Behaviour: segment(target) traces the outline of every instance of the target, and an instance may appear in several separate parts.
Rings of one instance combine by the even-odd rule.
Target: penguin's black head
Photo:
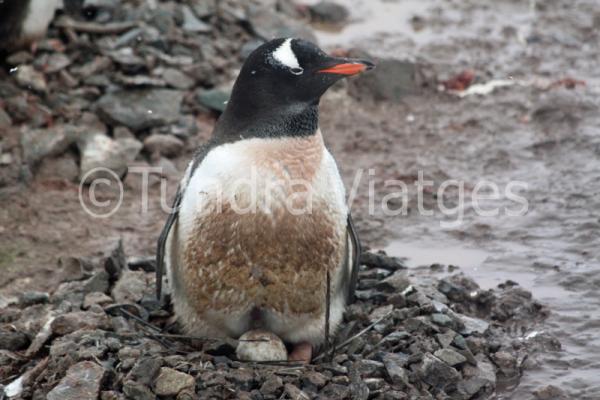
[[[325,53],[313,43],[300,39],[280,38],[268,42],[260,46],[249,56],[244,64],[236,83],[237,86],[245,87],[250,86],[258,89],[274,101],[278,101],[282,103],[293,102],[318,102],[320,98],[329,87],[342,78],[360,73],[375,66],[369,61],[331,57]]]
[[[292,114],[309,107],[317,107],[321,97],[329,87],[342,78],[358,74],[375,66],[369,61],[329,56],[313,43],[299,39],[282,38],[272,40],[255,49],[246,60],[237,79],[224,116],[229,119],[244,120],[247,124],[249,119],[264,119],[270,115],[272,119],[276,119],[282,114]]]

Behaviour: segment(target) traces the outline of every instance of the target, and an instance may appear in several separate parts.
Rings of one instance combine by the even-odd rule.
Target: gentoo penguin
[[[62,4],[62,0],[0,0],[0,50],[12,51],[22,47],[24,47],[45,36],[48,26],[52,20],[55,12]]]
[[[258,329],[272,332],[293,347],[289,360],[310,361],[313,348],[324,343],[326,326],[333,332],[340,322],[345,306],[352,299],[357,276],[359,244],[346,203],[345,190],[335,161],[325,146],[319,126],[319,100],[328,88],[342,78],[357,74],[373,67],[370,61],[330,57],[312,43],[299,39],[279,38],[261,45],[246,60],[235,83],[225,110],[217,122],[211,140],[197,152],[187,168],[176,195],[174,207],[159,238],[157,252],[157,290],[160,298],[163,265],[166,267],[175,313],[183,328],[190,334],[212,337],[238,337],[249,330]]]

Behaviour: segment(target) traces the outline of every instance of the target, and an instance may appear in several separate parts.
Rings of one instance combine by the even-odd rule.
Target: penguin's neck
[[[238,138],[264,138],[309,137],[315,135],[318,129],[319,119],[318,103],[312,104],[301,103],[290,105],[259,106],[251,102],[242,102],[232,99],[217,123],[215,134],[222,137],[229,137],[234,136]]]

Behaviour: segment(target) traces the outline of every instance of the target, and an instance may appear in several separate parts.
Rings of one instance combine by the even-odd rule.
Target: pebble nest
[[[109,256],[103,259],[64,258],[58,263],[68,277],[53,294],[27,291],[0,312],[0,397],[62,399],[185,399],[484,399],[516,384],[525,369],[535,365],[535,354],[560,349],[560,344],[549,333],[534,331],[536,323],[545,317],[547,311],[527,292],[511,280],[492,290],[483,290],[453,267],[435,265],[428,267],[424,278],[415,278],[399,259],[380,253],[367,252],[362,255],[357,300],[347,308],[342,326],[333,340],[335,346],[321,351],[309,365],[280,362],[249,363],[236,360],[237,340],[231,339],[191,338],[180,334],[167,297],[161,303],[155,299],[154,261],[150,258],[127,258],[120,243]]]

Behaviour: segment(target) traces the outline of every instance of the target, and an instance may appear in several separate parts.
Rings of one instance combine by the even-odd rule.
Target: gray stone
[[[156,397],[149,388],[149,387],[145,385],[134,381],[128,380],[123,383],[123,391],[128,399],[137,400],[156,400]]]
[[[466,357],[459,353],[449,348],[445,348],[435,351],[434,355],[443,361],[447,364],[451,366],[455,366],[463,363],[467,361]]]
[[[0,107],[0,128],[6,128],[12,125],[12,120],[10,116],[8,115],[4,109]]]
[[[135,381],[141,384],[149,386],[154,382],[156,377],[161,369],[163,362],[160,357],[147,357],[147,356],[138,359],[129,373],[126,378],[126,380]],[[119,351],[119,357],[125,357],[127,353],[124,348]],[[135,351],[129,353],[129,355],[136,354]]]
[[[112,303],[113,299],[107,295],[103,293],[99,292],[91,292],[86,295],[83,302],[83,308],[87,310],[93,305],[97,305],[102,306]]]
[[[51,330],[56,335],[63,336],[81,329],[87,329],[92,330],[97,329],[101,329],[105,330],[110,329],[111,325],[109,318],[105,313],[100,313],[77,311],[75,311],[57,316],[51,323]]]
[[[310,398],[307,394],[297,387],[287,382],[284,386],[284,391],[287,396],[292,399],[303,400],[309,400]]]
[[[23,307],[28,307],[35,304],[41,304],[49,302],[49,294],[46,292],[31,291],[27,291],[19,295],[19,304]]]
[[[491,357],[494,362],[498,367],[505,377],[515,377],[519,375],[519,371],[517,365],[517,360],[513,355],[508,352],[504,351],[495,352]]]
[[[79,175],[79,167],[74,156],[68,153],[58,158],[47,157],[42,160],[36,174],[37,177],[43,180],[63,179],[72,182],[76,182]]]
[[[253,330],[245,333],[240,337],[236,352],[238,359],[248,361],[286,361],[288,355],[285,346],[280,338],[274,334],[270,332],[258,330]]]
[[[267,7],[250,4],[248,8],[247,17],[249,23],[255,33],[261,38],[268,40],[280,37],[292,37],[301,38],[316,43],[317,41],[316,37],[310,28],[299,21],[278,13],[274,9]]]
[[[53,157],[58,156],[65,152],[71,145],[75,143],[82,133],[83,129],[72,125],[57,125],[46,129],[23,129],[21,132],[21,144],[25,161],[31,164],[36,163],[46,157]]]
[[[203,89],[197,92],[196,97],[199,103],[211,110],[222,112],[225,110],[227,102],[229,99],[231,94],[232,93],[228,90],[216,88],[214,89]]]
[[[200,20],[195,16],[193,11],[191,10],[189,6],[185,4],[181,6],[181,10],[183,15],[183,23],[182,27],[184,31],[199,33],[207,33],[212,30],[212,26]]]
[[[570,398],[565,391],[553,385],[549,385],[535,390],[533,394],[536,400],[566,400]]]
[[[463,366],[463,374],[465,379],[456,386],[459,393],[463,393],[468,398],[470,398],[481,391],[485,391],[486,393],[490,393],[495,389],[496,383],[496,375],[494,366],[483,354],[479,354],[476,356],[477,366],[467,365]]]
[[[88,361],[83,361],[71,366],[68,370],[64,378],[47,395],[47,400],[72,400],[97,399],[99,395],[101,385],[105,375],[105,369],[94,362]]]
[[[278,397],[282,390],[283,386],[283,380],[279,376],[275,375],[270,375],[264,382],[260,388],[261,395],[269,396],[273,396]]]
[[[448,327],[452,325],[453,321],[451,318],[444,314],[438,313],[432,313],[431,318],[432,322],[440,326]]]
[[[204,18],[209,17],[215,14],[217,7],[216,0],[190,0],[189,3],[196,16],[199,18]]]
[[[342,23],[348,20],[349,16],[349,12],[346,7],[340,4],[330,1],[326,0],[322,0],[316,4],[309,7],[311,18],[314,21],[323,23],[338,24]]]
[[[111,125],[123,125],[134,131],[142,130],[175,122],[179,116],[183,93],[179,91],[167,89],[136,89],[134,90],[125,90],[106,94],[98,100],[97,105],[99,115]]]
[[[141,301],[149,287],[148,276],[144,271],[135,271],[125,270],[115,285],[112,291],[112,296],[115,300],[116,303],[136,303]]]
[[[401,353],[387,353],[383,358],[383,362],[388,376],[393,384],[397,385],[402,388],[407,387],[410,383],[407,369],[402,368],[407,364],[408,360],[408,355]]]
[[[29,341],[28,337],[25,333],[11,330],[6,330],[2,329],[0,332],[0,349],[13,351],[17,351],[25,349],[29,345]]]
[[[428,384],[442,390],[452,385],[454,385],[460,380],[460,375],[456,370],[445,363],[438,358],[430,354],[424,354],[422,362],[420,369],[422,380]]]
[[[162,77],[169,86],[179,89],[185,90],[190,88],[195,85],[195,81],[190,77],[184,73],[177,69],[173,68],[166,68],[162,73]]]
[[[408,95],[416,94],[419,92],[420,80],[418,68],[416,64],[412,62],[393,59],[382,59],[378,60],[376,68],[368,74],[364,74],[349,82],[349,91],[355,97],[361,98],[366,95],[377,101],[401,102]]]
[[[173,135],[167,134],[152,134],[144,140],[144,146],[145,150],[152,154],[159,154],[168,157],[173,157],[179,155],[184,146],[184,142],[179,139]]]
[[[162,367],[155,383],[155,393],[160,396],[176,396],[181,391],[186,388],[193,388],[195,384],[195,379],[190,375],[171,368]]]
[[[17,67],[16,66],[17,70],[15,74],[15,78],[18,84],[23,87],[39,92],[45,93],[48,89],[47,85],[46,80],[43,74],[37,71],[33,66],[29,65],[22,65]]]
[[[397,270],[390,276],[386,278],[375,286],[376,289],[386,292],[402,292],[411,285],[410,280],[408,279],[406,271],[401,270]]]
[[[476,318],[463,315],[458,315],[462,323],[464,324],[464,328],[460,332],[461,334],[466,335],[471,335],[475,333],[484,334],[489,327],[489,323],[483,320]]]
[[[134,139],[124,138],[115,140],[101,133],[97,133],[88,136],[79,142],[79,146],[81,154],[80,179],[89,184],[95,179],[104,178],[109,179],[112,183],[117,178],[107,171],[111,171],[119,177],[124,176],[127,170],[128,165],[136,158],[143,146],[140,142]]]

